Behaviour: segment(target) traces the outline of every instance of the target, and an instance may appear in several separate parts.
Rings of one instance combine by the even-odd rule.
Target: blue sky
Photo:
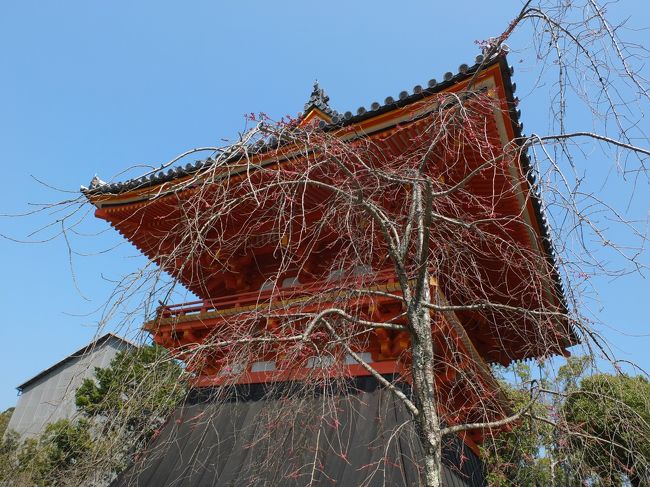
[[[343,111],[370,104],[457,69],[461,63],[471,64],[478,51],[475,41],[498,35],[516,13],[518,2],[349,1],[311,2],[300,0],[277,2],[68,1],[48,2],[25,0],[0,6],[0,156],[4,182],[0,197],[0,214],[22,213],[34,207],[29,204],[57,201],[72,196],[97,173],[105,180],[122,179],[121,170],[136,165],[157,165],[194,146],[220,145],[244,127],[243,113],[263,111],[276,118],[301,111],[316,78],[327,91],[333,107]],[[74,236],[74,247],[89,256],[74,255],[71,263],[65,242],[61,238],[45,243],[20,244],[0,238],[2,266],[0,340],[4,350],[0,357],[0,410],[15,404],[17,385],[87,343],[96,333],[97,312],[111,288],[110,280],[135,269],[144,262],[127,244],[107,253],[97,253],[121,243],[116,232],[107,231],[103,223],[89,218],[78,229],[89,236]],[[607,325],[598,325],[622,357],[650,369],[648,322],[641,304],[647,301],[650,290],[647,280],[636,275],[622,280],[592,279],[599,296],[588,304]],[[510,42],[526,132],[547,132],[549,87],[535,77],[538,69],[529,38],[522,34]],[[641,182],[629,206],[610,162],[591,157],[592,171],[605,183],[599,187],[635,219],[648,219],[649,185]],[[57,232],[50,229],[29,238],[29,234],[54,218],[43,214],[24,218],[0,217],[0,233],[18,239],[45,239]],[[642,1],[622,1],[614,13],[620,17],[646,7]],[[625,33],[641,44],[650,45],[650,32],[632,31]],[[64,194],[37,182],[70,192]]]

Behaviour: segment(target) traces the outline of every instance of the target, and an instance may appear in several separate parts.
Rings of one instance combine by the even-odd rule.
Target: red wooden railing
[[[363,283],[363,287],[368,287],[380,284],[389,284],[395,282],[394,270],[385,270],[377,273],[371,278],[367,276],[359,276],[355,279],[347,279],[343,281],[313,282],[302,284],[297,284],[290,287],[277,287],[270,289],[253,291],[178,304],[170,305],[161,304],[157,310],[157,316],[163,318],[170,318],[254,305],[259,305],[273,301],[292,299],[309,296],[314,296],[321,292],[328,292],[348,290],[353,291],[355,283],[359,284]],[[336,284],[345,284],[339,286]]]

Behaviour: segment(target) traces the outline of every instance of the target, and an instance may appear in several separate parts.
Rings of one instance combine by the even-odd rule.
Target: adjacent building
[[[18,386],[19,399],[6,431],[15,431],[24,439],[37,437],[44,431],[47,425],[62,419],[70,419],[76,415],[75,392],[85,379],[94,376],[95,367],[104,368],[109,366],[112,360],[118,352],[134,347],[132,343],[112,333],[107,333]]]

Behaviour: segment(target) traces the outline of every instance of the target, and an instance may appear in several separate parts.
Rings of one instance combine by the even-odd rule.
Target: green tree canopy
[[[634,486],[646,485],[650,471],[650,382],[646,379],[638,376],[599,374],[581,379],[579,388],[569,394],[562,408],[562,414],[567,424],[570,447],[582,452],[582,461],[604,485],[621,485],[621,477],[627,477]]]
[[[650,383],[645,378],[619,374],[585,375],[591,361],[586,357],[569,358],[566,364],[559,368],[555,382],[539,384],[544,390],[552,391],[531,409],[511,431],[499,435],[484,445],[484,456],[490,486],[501,487],[509,486],[530,487],[545,486],[578,487],[586,485],[597,487],[619,487],[627,480],[634,486],[646,485],[650,471]],[[529,365],[519,364],[511,370],[519,386],[513,386],[511,381],[502,380],[502,387],[512,403],[514,411],[523,408],[530,399],[530,389],[525,386],[533,383]]]
[[[551,485],[550,463],[547,457],[546,452],[551,445],[553,440],[551,426],[525,416],[510,431],[504,432],[486,441],[483,448],[483,459],[486,466],[488,477],[488,482],[491,487],[532,486]],[[514,411],[524,407],[530,402],[532,392],[524,387],[515,387],[503,377],[500,381],[503,390],[511,402]],[[518,364],[511,369],[517,383],[529,384],[533,381],[530,366],[526,364]],[[534,404],[532,412],[537,416],[547,417],[548,413],[547,405],[541,402]],[[505,371],[500,370],[497,374],[503,376]]]
[[[7,429],[10,420],[12,415],[15,408],[11,407],[1,413],[0,414],[0,439],[2,439]]]
[[[128,427],[132,429],[167,415],[174,408],[186,392],[179,378],[182,372],[177,362],[172,359],[167,350],[154,344],[118,353],[108,368],[95,368],[95,379],[86,378],[76,393],[76,404],[78,409],[88,417],[107,416],[120,416],[124,418]]]

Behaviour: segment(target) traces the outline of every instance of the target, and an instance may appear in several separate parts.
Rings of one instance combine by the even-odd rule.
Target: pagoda
[[[270,173],[300,169],[325,157],[298,146],[291,136],[292,128],[312,130],[315,140],[337,140],[344,144],[366,144],[376,161],[394,161],[409,154],[436,118],[452,110],[442,106],[451,99],[472,101],[467,93],[478,93],[491,101],[489,107],[479,107],[486,147],[501,150],[501,161],[488,177],[470,177],[479,172],[486,156],[473,147],[459,143],[435,154],[438,180],[450,187],[463,186],[464,199],[455,202],[467,221],[467,214],[484,221],[478,201],[495,200],[489,211],[495,221],[507,221],[500,229],[492,224],[490,236],[468,253],[477,277],[460,286],[454,266],[446,261],[438,265],[428,284],[432,299],[446,311],[436,312],[432,334],[439,365],[434,382],[440,396],[440,415],[447,425],[503,418],[511,411],[490,370],[490,364],[508,365],[516,361],[567,353],[578,340],[566,320],[566,307],[548,229],[525,150],[518,145],[522,130],[509,66],[503,53],[485,59],[480,55],[473,65],[461,65],[456,73],[446,73],[444,77],[356,111],[340,113],[330,107],[328,95],[316,83],[300,117],[286,124],[286,140],[273,136],[251,142],[252,163],[236,151],[116,184],[95,179],[83,190],[99,218],[105,220],[137,248],[200,299],[182,304],[163,303],[144,325],[156,343],[169,349],[187,368],[197,397],[224,386],[261,386],[312,380],[316,370],[323,376],[342,376],[360,385],[374,380],[377,373],[408,390],[410,335],[405,328],[402,284],[380,244],[366,261],[345,260],[334,226],[320,225],[328,216],[323,204],[330,196],[327,190],[314,188],[303,190],[302,223],[281,232],[264,218],[271,203],[261,203],[255,208],[242,205],[235,213],[200,216],[220,203],[224,186],[241,184],[248,179],[261,187],[272,184]],[[387,323],[360,331],[343,352],[332,352],[329,359],[289,352],[296,329],[311,317],[333,307],[353,315],[357,323]],[[493,431],[478,429],[461,434],[456,441],[477,459],[480,445]],[[524,253],[536,269],[517,267],[517,255],[489,249],[499,241]],[[179,244],[191,230],[188,219],[198,223],[202,242],[188,251]],[[227,337],[249,337],[245,359],[229,357],[233,345]],[[482,485],[480,480],[469,481],[468,465],[458,465],[455,475],[468,485]],[[382,200],[390,212],[405,203],[397,197],[390,203],[386,194]],[[230,485],[237,474],[220,472],[223,485]],[[561,318],[546,317],[541,325],[538,310],[544,309]],[[382,388],[381,380],[367,390],[368,395]],[[479,283],[488,289],[477,302]],[[361,230],[370,227],[362,218],[356,222]],[[278,259],[290,251],[293,260]],[[405,486],[418,483],[400,477]],[[258,176],[249,174],[250,168],[259,168]]]

